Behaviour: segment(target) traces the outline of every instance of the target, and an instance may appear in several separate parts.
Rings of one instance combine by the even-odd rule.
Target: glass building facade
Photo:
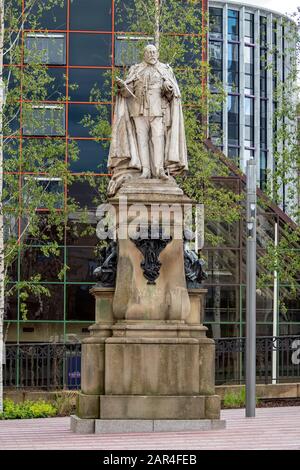
[[[97,186],[106,173],[106,163],[108,151],[107,138],[95,139],[81,121],[88,114],[92,117],[99,114],[99,109],[111,118],[113,110],[113,74],[124,51],[124,31],[128,32],[125,22],[116,19],[114,0],[65,0],[63,6],[45,12],[42,21],[42,29],[34,30],[28,20],[21,38],[29,50],[35,47],[43,51],[42,62],[54,80],[49,88],[47,98],[32,110],[37,120],[42,108],[44,118],[48,112],[59,125],[57,128],[41,124],[40,129],[20,120],[16,125],[17,133],[9,141],[18,147],[21,159],[26,153],[27,139],[39,139],[42,143],[44,137],[64,140],[66,151],[62,157],[68,162],[70,145],[75,141],[79,149],[79,158],[68,166],[75,178],[70,186],[61,188],[63,204],[67,193],[93,212],[95,188],[79,178],[87,173]],[[265,41],[281,41],[281,36],[271,28],[280,19],[257,9],[220,2],[210,2],[209,59],[215,77],[227,85],[228,94],[226,107],[214,117],[223,133],[222,142],[218,144],[225,154],[239,162],[243,170],[248,157],[255,154],[259,162],[259,177],[262,185],[265,178],[265,171],[272,163],[271,115],[274,104],[272,97],[272,75],[262,66],[265,59]],[[11,283],[28,279],[35,273],[40,273],[43,284],[49,288],[51,296],[41,303],[34,297],[28,299],[28,319],[22,320],[21,301],[18,293],[6,303],[5,321],[8,342],[28,342],[71,341],[75,336],[80,339],[89,333],[87,329],[94,319],[94,298],[88,293],[94,282],[92,274],[96,264],[94,248],[97,242],[96,233],[79,238],[73,237],[65,226],[64,231],[64,243],[59,245],[59,257],[46,257],[41,253],[38,239],[25,253],[19,250],[18,259],[12,270]],[[245,264],[246,254],[244,234],[244,220],[231,224],[212,224],[208,227],[213,233],[223,235],[224,243],[217,248],[206,245],[202,253],[207,261],[208,278],[205,284],[208,290],[205,314],[205,323],[213,337],[245,336]],[[277,226],[280,234],[285,221],[280,210],[269,209],[258,215],[258,258],[265,252],[267,241],[274,238],[274,231]],[[257,292],[258,335],[272,335],[273,285],[263,292]],[[300,334],[300,305],[298,299],[290,301],[287,312],[277,312],[279,321],[278,334]],[[226,184],[239,194],[244,190],[244,182],[234,171],[226,180],[215,178],[216,184]],[[30,55],[23,54],[15,66],[24,67],[30,63]],[[61,280],[57,276],[61,263],[67,263],[68,269]],[[174,35],[188,39],[195,34],[179,30]],[[91,100],[91,90],[95,86],[101,90],[101,100],[97,99],[97,93]],[[28,175],[20,168],[18,175],[21,184]],[[53,191],[57,191],[63,182],[52,180]],[[30,174],[42,180],[44,174],[32,170]],[[205,13],[207,6],[203,1],[201,14]],[[185,67],[193,67],[191,56]],[[278,289],[289,289],[284,284]],[[23,11],[27,4],[24,0],[22,5]],[[255,40],[260,36],[260,44]]]
[[[246,4],[235,2],[222,1],[209,1],[209,14],[210,18],[209,39],[210,58],[218,49],[218,60],[210,61],[213,76],[218,76],[228,94],[219,125],[220,133],[218,137],[212,136],[217,146],[245,172],[247,159],[254,157],[258,163],[257,168],[257,180],[260,188],[264,189],[268,172],[273,172],[275,163],[273,158],[274,144],[273,134],[274,124],[273,119],[277,104],[274,95],[278,84],[284,80],[288,72],[288,58],[291,52],[288,48],[291,41],[286,38],[287,19],[275,12]],[[282,186],[282,200],[279,204],[284,211],[288,211],[288,203],[285,199],[286,188]]]

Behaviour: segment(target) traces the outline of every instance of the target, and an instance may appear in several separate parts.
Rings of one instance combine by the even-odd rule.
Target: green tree
[[[41,305],[46,297],[50,295],[49,289],[41,284],[41,274],[30,275],[26,280],[11,283],[18,253],[28,257],[32,245],[38,240],[41,245],[40,252],[46,257],[56,257],[58,278],[62,278],[67,267],[60,259],[58,246],[63,240],[64,233],[63,228],[67,224],[68,213],[76,211],[76,203],[65,198],[65,188],[72,180],[65,158],[67,151],[70,159],[76,159],[78,151],[76,145],[67,142],[63,121],[65,112],[64,107],[60,102],[67,98],[58,95],[57,102],[54,106],[40,105],[55,89],[54,79],[49,74],[47,65],[47,48],[40,45],[37,39],[24,32],[24,28],[38,29],[43,12],[63,5],[63,0],[27,0],[24,7],[22,0],[0,0],[0,132],[1,136],[0,147],[0,358],[2,363],[3,347],[3,323],[6,300],[18,291],[23,319],[27,317],[27,302],[30,297],[36,297]],[[0,372],[0,413],[3,406],[2,366]],[[19,135],[21,124],[22,136]]]
[[[275,282],[279,286],[278,309],[285,316],[287,312],[287,304],[290,300],[299,298],[300,250],[300,212],[299,205],[300,183],[299,177],[300,161],[299,94],[300,90],[298,73],[300,56],[299,51],[300,42],[299,27],[299,10],[289,19],[284,19],[282,23],[284,49],[281,55],[276,46],[268,47],[268,52],[273,60],[267,67],[272,69],[274,87],[273,98],[275,107],[273,115],[273,151],[274,165],[272,169],[267,169],[266,182],[264,189],[265,193],[270,200],[281,207],[292,218],[289,224],[274,225],[274,234],[271,240],[266,244],[266,254],[258,259],[258,264],[260,268],[258,283],[259,288],[273,287]],[[285,65],[285,76],[283,81],[280,71],[273,66],[279,61]],[[279,25],[274,23],[275,32],[278,32]],[[261,200],[261,205],[265,208],[265,201]]]
[[[128,1],[115,0],[115,30],[123,32],[121,63],[117,64],[114,69],[114,76],[125,76],[131,63],[141,60],[143,47],[148,43],[155,43],[159,50],[161,61],[170,64],[174,71],[179,84],[182,96],[189,161],[189,173],[185,176],[178,178],[178,182],[191,199],[205,205],[206,220],[217,223],[221,221],[230,224],[239,218],[241,197],[237,194],[225,183],[217,185],[211,177],[226,176],[230,173],[226,165],[221,165],[218,156],[209,151],[204,143],[208,133],[208,113],[219,112],[226,96],[221,83],[213,77],[203,53],[206,47],[207,25],[207,17],[202,15],[202,2],[198,0],[187,0],[180,2],[173,0],[146,0]],[[110,124],[105,110],[99,108],[98,116],[94,119],[87,115],[83,123],[90,129],[91,135],[101,138],[110,136]],[[216,245],[222,241],[222,235],[210,230],[207,223],[205,237],[208,242]],[[210,123],[210,133],[222,133],[216,125]],[[101,101],[101,90],[96,90],[97,96]],[[213,83],[210,87],[208,82]]]

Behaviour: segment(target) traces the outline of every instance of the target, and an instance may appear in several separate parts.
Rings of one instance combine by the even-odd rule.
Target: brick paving
[[[28,449],[94,450],[137,450],[142,449],[169,450],[239,449],[300,449],[300,407],[281,407],[279,408],[264,408],[258,409],[256,418],[246,418],[244,409],[222,411],[222,418],[227,420],[227,428],[223,430],[195,432],[151,433],[92,435],[86,435],[72,434],[69,429],[69,418],[50,418],[44,419],[0,421],[0,450],[19,449]]]

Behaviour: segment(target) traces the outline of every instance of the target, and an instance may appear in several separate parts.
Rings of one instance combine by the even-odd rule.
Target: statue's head
[[[147,45],[144,50],[144,61],[149,64],[153,65],[157,63],[159,55],[158,51],[155,45]]]

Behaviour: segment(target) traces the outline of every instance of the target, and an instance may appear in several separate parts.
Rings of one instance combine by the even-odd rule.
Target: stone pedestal
[[[82,355],[82,391],[78,399],[77,417],[72,417],[72,430],[76,432],[120,432],[147,429],[151,431],[159,430],[208,429],[225,426],[220,419],[220,398],[215,394],[214,379],[215,346],[213,340],[206,337],[207,328],[203,326],[205,289],[187,289],[184,271],[183,242],[174,235],[159,254],[160,267],[159,274],[154,281],[147,279],[147,273],[143,272],[143,253],[131,239],[120,238],[120,230],[134,221],[134,215],[129,213],[125,224],[118,205],[122,196],[126,195],[128,206],[133,203],[144,203],[146,212],[142,216],[143,224],[152,204],[172,203],[175,213],[170,217],[173,236],[180,224],[176,214],[176,203],[181,209],[183,204],[190,202],[174,182],[163,182],[159,180],[145,180],[139,185],[133,181],[125,184],[111,202],[115,205],[118,216],[118,259],[116,285],[115,289],[95,287],[90,291],[96,298],[96,323],[90,327],[90,337],[83,342]]]
[[[78,397],[77,408],[77,413],[80,418],[85,418],[94,419],[99,417],[100,409],[100,397],[105,391],[105,342],[112,334],[112,329],[114,322],[112,307],[114,292],[114,288],[94,287],[90,292],[95,298],[95,317],[96,323],[89,327],[90,333],[90,337],[83,340],[82,345],[81,376],[81,392]]]

